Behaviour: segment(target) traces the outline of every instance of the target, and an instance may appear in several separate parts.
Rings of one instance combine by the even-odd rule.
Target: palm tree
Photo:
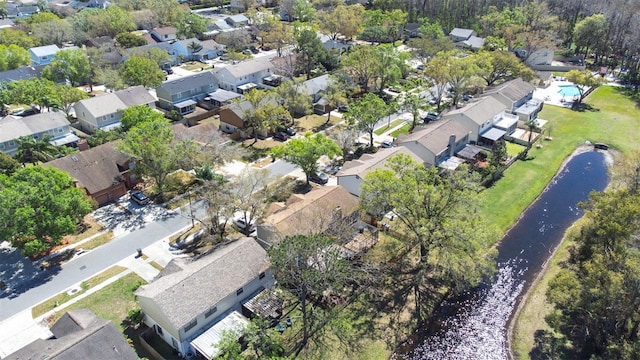
[[[531,141],[533,132],[538,130],[537,122],[536,119],[531,119],[524,123],[529,132],[527,144],[527,146],[524,153],[524,157],[526,157],[532,145]]]
[[[193,61],[194,59],[194,54],[200,51],[203,47],[199,42],[193,41],[187,45],[187,47],[190,53],[190,60]]]
[[[18,146],[18,150],[14,156],[14,158],[23,164],[30,163],[35,165],[39,162],[44,162],[52,160],[59,154],[62,152],[54,145],[50,143],[53,137],[48,134],[44,134],[40,140],[37,140],[30,136],[24,136],[15,140]]]

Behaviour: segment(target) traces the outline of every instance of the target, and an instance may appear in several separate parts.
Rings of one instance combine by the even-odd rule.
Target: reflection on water
[[[431,328],[421,330],[424,334],[414,347],[408,354],[395,354],[393,358],[412,359],[450,359],[454,360],[471,359],[507,359],[507,344],[506,329],[511,315],[522,293],[538,273],[561,239],[566,229],[582,214],[576,204],[587,199],[592,190],[600,191],[604,189],[608,181],[604,156],[597,152],[586,152],[573,158],[544,191],[542,195],[525,211],[521,219],[504,237],[498,247],[498,274],[493,282],[481,285],[451,302],[443,304],[439,311],[441,320],[433,323]]]

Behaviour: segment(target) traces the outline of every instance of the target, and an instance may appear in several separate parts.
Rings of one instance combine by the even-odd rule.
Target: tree
[[[178,17],[174,25],[177,30],[177,37],[185,39],[190,38],[199,37],[205,32],[207,31],[207,23],[205,19],[199,15],[194,13],[186,12],[180,12]]]
[[[208,228],[211,235],[215,235],[219,241],[223,241],[226,234],[226,227],[229,221],[231,221],[237,209],[234,195],[230,183],[223,178],[215,177],[209,181],[206,181],[201,190],[200,194],[207,204],[207,212],[209,220]]]
[[[203,47],[200,43],[196,41],[191,41],[187,46],[187,48],[190,54],[190,60],[193,61],[194,59],[194,54],[200,51]]]
[[[323,46],[315,31],[304,29],[296,37],[297,45],[295,51],[297,53],[296,62],[302,73],[306,74],[307,80],[311,78],[311,71],[317,67],[327,56],[327,51]]]
[[[21,168],[11,176],[0,175],[0,234],[0,238],[8,240],[15,247],[21,250],[25,256],[33,256],[44,252],[60,244],[62,240],[62,236],[73,232],[76,228],[76,224],[87,214],[91,211],[92,205],[81,188],[76,187],[72,178],[64,172],[53,167],[34,167]]]
[[[377,69],[378,69],[375,49],[371,46],[357,45],[342,58],[342,63],[345,73],[349,75],[362,89],[363,92],[368,92],[370,86],[377,74]]]
[[[597,75],[593,75],[589,70],[572,70],[567,72],[565,76],[567,80],[577,85],[577,88],[580,94],[577,102],[574,102],[574,106],[581,103],[586,96],[588,88],[592,88],[595,89],[603,83],[603,79]]]
[[[232,190],[233,198],[232,209],[236,212],[240,212],[242,220],[247,224],[255,224],[256,219],[262,218],[265,214],[270,203],[270,199],[276,189],[269,185],[272,180],[267,169],[260,169],[258,170],[246,167],[234,181],[234,189]],[[246,229],[250,229],[249,225]]]
[[[30,79],[11,82],[8,87],[8,96],[6,100],[10,103],[28,104],[29,105],[35,106],[40,110],[47,107],[53,94],[54,83],[46,79],[30,78]]]
[[[141,85],[147,88],[151,88],[159,86],[165,79],[165,75],[155,61],[151,59],[134,56],[126,60],[123,66],[122,77],[125,82],[126,83],[131,86]]]
[[[53,160],[60,152],[58,148],[49,142],[54,138],[49,134],[45,134],[42,138],[37,140],[30,136],[24,136],[16,139],[16,144],[18,149],[14,156],[15,159],[23,164],[30,163],[35,165],[39,162],[45,162]]]
[[[498,82],[514,79],[519,77],[526,81],[532,81],[535,77],[535,73],[531,69],[527,67],[510,51],[480,51],[473,56],[477,66],[477,70],[476,74],[484,80],[488,87]]]
[[[347,103],[346,92],[344,86],[337,81],[337,79],[330,77],[328,81],[328,85],[323,97],[326,101],[330,109],[335,109],[339,106]],[[331,120],[331,111],[332,110],[328,111],[327,119],[326,123],[328,124]]]
[[[72,41],[76,39],[76,34],[74,33],[73,26],[68,20],[57,19],[52,21],[34,24],[31,26],[33,35],[39,39],[42,44],[55,44],[61,47],[66,42]]]
[[[12,44],[7,46],[0,43],[0,71],[3,71],[16,69],[24,65],[30,64],[30,56],[27,50],[16,45]]]
[[[477,66],[471,57],[460,58],[450,54],[446,55],[448,65],[447,72],[448,85],[452,93],[452,104],[455,106],[464,93],[472,84],[474,79],[477,79],[476,75],[477,73]]]
[[[343,36],[347,39],[351,39],[360,33],[365,9],[362,5],[358,4],[348,6],[341,4],[334,8],[332,12],[324,11],[318,12],[318,22],[320,29],[325,33],[329,34],[332,40],[336,40],[339,34]]]
[[[155,47],[149,49],[141,51],[134,51],[131,55],[131,57],[147,58],[152,60],[159,66],[172,62],[173,60],[169,54],[165,51]]]
[[[331,307],[313,306],[312,299],[319,299],[328,292],[337,296],[345,295],[345,288],[358,283],[361,273],[342,256],[339,249],[330,238],[323,235],[296,235],[294,236],[286,237],[268,250],[275,276],[280,286],[290,291],[300,301],[297,305],[301,313],[301,325],[302,336],[291,352],[297,355],[308,344],[309,340],[320,333],[330,320],[332,313],[339,311],[339,308]]]
[[[370,142],[369,146],[373,148],[373,136],[377,123],[388,115],[387,106],[383,100],[375,94],[367,93],[360,99],[352,103],[349,108],[349,112],[345,113],[344,118],[351,124],[355,124],[357,129],[368,132]]]
[[[382,45],[374,48],[375,63],[374,73],[378,84],[377,89],[382,92],[388,85],[397,81],[401,78],[403,73],[402,69],[406,60],[403,56],[403,53],[395,51],[395,48],[387,45]]]
[[[124,32],[117,35],[115,39],[119,45],[126,49],[129,48],[141,46],[146,45],[148,41],[141,36],[132,33]]]
[[[272,153],[275,158],[282,158],[286,161],[296,165],[302,169],[306,176],[306,182],[309,186],[309,179],[317,170],[317,162],[321,156],[325,155],[331,158],[342,154],[341,150],[335,142],[324,135],[320,133],[313,134],[307,133],[304,137],[291,139],[283,145],[273,149]]]
[[[341,125],[339,125],[327,130],[327,136],[333,140],[338,146],[341,150],[343,155],[348,155],[353,148],[356,141],[358,137],[357,131],[352,127]]]
[[[184,141],[173,143],[173,132],[170,124],[168,120],[163,118],[149,121],[144,121],[131,128],[126,134],[123,139],[118,145],[118,149],[123,152],[137,158],[136,172],[140,175],[145,175],[150,177],[154,180],[158,195],[162,199],[167,176],[171,172],[181,168],[181,161],[186,157],[194,156],[195,150],[192,142],[188,141]]]
[[[257,141],[258,131],[266,130],[279,125],[284,120],[290,119],[290,115],[284,107],[278,103],[274,93],[263,90],[253,89],[244,94],[245,98],[249,103],[252,106],[244,112],[245,127],[251,129],[256,143]]]
[[[305,0],[295,0],[291,9],[290,14],[296,19],[301,22],[312,22],[316,17],[316,10],[311,3]]]
[[[39,45],[39,41],[35,38],[27,34],[23,31],[10,28],[4,28],[0,30],[0,44],[7,45],[7,46],[13,44],[25,49],[31,48]]]
[[[425,318],[429,298],[439,297],[441,289],[447,289],[447,294],[454,294],[474,286],[493,270],[494,264],[492,259],[495,251],[489,249],[490,238],[497,234],[491,234],[486,227],[480,226],[479,219],[473,215],[473,194],[477,186],[477,179],[464,168],[459,171],[441,175],[436,167],[427,168],[411,159],[409,155],[399,154],[387,160],[385,168],[377,169],[367,174],[363,182],[360,199],[362,208],[370,214],[377,216],[381,216],[390,211],[407,229],[407,236],[402,240],[409,252],[405,256],[417,256],[418,261],[407,264],[412,268],[411,285],[415,299],[416,316],[420,325]]]
[[[72,86],[76,87],[86,83],[86,82],[90,80],[92,71],[91,64],[85,50],[81,49],[70,49],[68,50],[62,50],[56,53],[53,58],[50,65],[46,66],[43,71],[43,77],[54,82],[69,81]]]
[[[215,41],[222,44],[226,45],[228,49],[232,51],[234,50],[239,51],[246,48],[252,41],[250,33],[245,29],[241,29],[235,31],[223,32],[216,36]]]
[[[67,118],[70,118],[70,112],[74,104],[80,100],[88,98],[90,96],[84,91],[79,89],[68,85],[62,84],[54,84],[54,91],[52,95],[55,105],[54,107],[62,110]]]
[[[0,175],[5,175],[10,176],[18,170],[21,166],[20,162],[19,162],[14,159],[9,155],[3,152],[0,152]]]
[[[594,14],[583,19],[577,23],[576,23],[573,36],[576,47],[576,53],[582,54],[586,57],[592,52],[596,52],[596,63],[600,56],[605,55],[607,49],[603,49],[603,45],[606,44],[607,33],[609,29],[608,22],[603,14]]]
[[[312,113],[312,98],[302,89],[302,82],[294,80],[290,81],[286,81],[276,88],[277,94],[281,97],[282,105],[288,110],[292,117],[296,115],[307,115]]]
[[[121,120],[121,129],[126,132],[132,128],[141,124],[145,122],[154,121],[161,121],[164,117],[161,113],[145,105],[137,105],[126,108],[123,112]]]
[[[108,36],[112,38],[123,32],[128,32],[136,29],[136,26],[130,13],[115,5],[111,5],[105,9],[85,9],[74,16],[74,26],[77,30],[85,33],[90,37]]]
[[[426,105],[423,99],[417,95],[412,93],[405,93],[402,99],[401,104],[401,108],[405,111],[409,112],[412,116],[412,123],[409,131],[411,132],[417,125],[421,112],[426,109]]]

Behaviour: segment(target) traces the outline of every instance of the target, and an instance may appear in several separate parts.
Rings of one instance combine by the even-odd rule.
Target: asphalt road
[[[86,253],[64,264],[59,268],[40,271],[28,281],[24,281],[15,287],[11,288],[12,292],[7,291],[0,293],[0,321],[4,320],[59,293],[63,292],[110,267],[129,256],[135,256],[136,248],[144,248],[170,235],[191,224],[191,221],[177,212],[166,212],[128,233],[114,239],[110,242]]]

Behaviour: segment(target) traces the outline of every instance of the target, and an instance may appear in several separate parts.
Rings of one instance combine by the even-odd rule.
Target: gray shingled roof
[[[450,111],[444,115],[445,119],[460,117],[465,115],[479,125],[483,124],[506,109],[504,105],[492,97],[488,96],[489,97],[483,97],[478,100],[469,103],[464,107]]]
[[[472,29],[454,28],[450,33],[449,35],[451,36],[463,38],[467,39],[474,34]]]
[[[186,76],[164,82],[159,86],[170,94],[176,94],[205,86],[205,85],[216,84],[217,82],[216,78],[211,71],[204,71],[192,75]]]
[[[413,133],[400,135],[397,141],[398,145],[402,147],[402,144],[416,141],[431,152],[437,155],[448,147],[450,135],[455,135],[457,141],[469,133],[469,130],[461,124],[453,120],[446,120],[433,123],[433,126],[417,127]]]
[[[130,156],[123,154],[117,150],[114,142],[110,142],[78,153],[53,160],[42,165],[54,167],[66,172],[84,186],[91,195],[99,191],[110,188],[115,180],[120,176],[120,171],[117,164],[122,164],[128,160]]]
[[[357,175],[363,178],[367,173],[376,169],[381,169],[386,167],[386,161],[392,156],[399,154],[405,154],[409,156],[419,163],[423,163],[420,157],[405,147],[395,147],[388,149],[382,149],[374,154],[365,154],[360,159],[346,162],[340,171],[336,175],[337,177],[344,176],[352,176]]]
[[[37,47],[30,48],[29,50],[35,55],[39,57],[42,57],[57,53],[60,49],[57,45],[53,44],[55,45],[49,45]]]
[[[511,101],[515,102],[525,97],[531,93],[535,90],[534,86],[520,78],[517,78],[498,85],[486,90],[483,95],[484,96],[495,94],[500,94],[504,96]]]
[[[221,71],[227,70],[228,72],[236,78],[240,78],[254,73],[274,67],[275,66],[271,63],[271,59],[267,57],[261,57],[259,58],[241,62],[237,64],[228,66],[221,69]]]
[[[57,112],[47,112],[29,116],[24,118],[10,115],[0,119],[0,143],[16,139],[22,136],[29,136],[61,127],[70,125],[69,121],[65,118],[64,114]]]
[[[38,65],[36,66],[26,66],[11,70],[4,71],[0,72],[0,82],[9,82],[13,81],[24,80],[36,77],[40,77],[42,71],[46,65]]]
[[[112,322],[99,318],[88,309],[70,310],[58,320],[51,329],[55,338],[44,340],[37,340],[5,358],[5,360],[27,360],[36,359],[59,360],[137,360],[138,356]]]
[[[321,91],[325,91],[328,88],[330,76],[327,74],[308,80],[304,81],[300,86],[300,92],[303,92],[311,96],[316,94]]]
[[[114,113],[118,110],[125,110],[128,106],[114,93],[108,93],[86,99],[80,100],[79,103],[85,106],[90,113],[96,118]]]
[[[269,264],[266,252],[253,238],[242,238],[217,250],[195,261],[181,258],[170,261],[179,267],[182,271],[175,271],[175,266],[170,267],[174,270],[168,274],[163,271],[154,281],[139,288],[135,293],[139,297],[145,297],[151,299],[178,330],[230,294],[234,294],[239,289],[257,277],[269,268]]]
[[[138,105],[142,105],[152,103],[156,100],[142,85],[138,85],[140,86],[136,86],[121,90],[115,92],[116,96],[128,107]]]

